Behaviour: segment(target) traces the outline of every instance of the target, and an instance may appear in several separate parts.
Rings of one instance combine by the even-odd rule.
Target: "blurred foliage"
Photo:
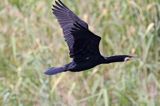
[[[112,55],[115,54],[129,54],[136,55],[139,59],[125,63],[118,63],[106,65],[101,65],[87,71],[78,73],[73,73],[69,72],[63,73],[53,76],[47,76],[43,74],[46,68],[53,66],[59,66],[69,62],[70,61],[68,53],[68,49],[64,40],[61,29],[56,19],[52,14],[51,8],[54,1],[50,0],[45,1],[43,0],[0,0],[0,105],[3,106],[67,106],[73,106],[121,106],[158,106],[160,103],[160,46],[160,0],[87,0],[63,0],[64,3],[79,16],[88,23],[91,30],[102,37],[100,48],[102,54]]]

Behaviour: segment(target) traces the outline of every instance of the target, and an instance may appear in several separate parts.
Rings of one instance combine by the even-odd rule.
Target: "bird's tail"
[[[55,74],[67,71],[65,67],[52,67],[48,69],[47,70],[45,73],[47,75],[55,75]]]

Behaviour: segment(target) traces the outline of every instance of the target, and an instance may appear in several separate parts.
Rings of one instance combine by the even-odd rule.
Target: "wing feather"
[[[53,9],[52,7],[53,13],[56,17],[57,18],[60,25],[62,27],[65,40],[67,42],[70,52],[70,57],[74,58],[75,60],[79,60],[81,58],[85,58],[87,56],[91,55],[100,54],[99,51],[99,43],[101,38],[98,36],[97,36],[91,32],[90,32],[88,28],[88,24],[82,20],[77,16],[64,4],[59,0],[57,1],[55,1],[55,5],[53,5]],[[91,49],[93,50],[90,50]]]

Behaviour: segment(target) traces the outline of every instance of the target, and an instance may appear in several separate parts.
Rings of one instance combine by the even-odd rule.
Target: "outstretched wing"
[[[74,25],[74,26],[71,31],[71,33],[74,39],[73,51],[74,51],[73,55],[70,55],[75,59],[73,60],[79,61],[88,59],[94,55],[94,56],[98,55],[98,56],[100,55],[99,48],[99,43],[101,39],[102,38],[98,36],[93,33],[81,25],[77,22]]]
[[[70,53],[70,57],[77,58],[78,58],[83,54],[82,51],[85,52],[87,51],[83,49],[89,48],[97,51],[91,53],[95,54],[94,53],[99,51],[98,47],[99,45],[100,37],[96,36],[91,32],[88,30],[88,26],[87,23],[86,23],[78,17],[66,6],[59,0],[54,2],[57,5],[53,5],[53,14],[57,17],[58,21],[63,29],[64,37],[69,47]],[[83,56],[84,58],[84,55]]]
[[[60,25],[62,27],[65,39],[69,47],[70,53],[71,55],[73,52],[73,50],[72,50],[74,42],[73,38],[70,31],[73,26],[73,25],[75,22],[79,22],[80,24],[86,28],[88,28],[87,22],[86,24],[84,21],[83,21],[78,17],[66,6],[59,0],[54,2],[56,3],[55,4],[57,5],[53,5],[53,9],[52,7],[53,13],[56,17],[57,18]]]

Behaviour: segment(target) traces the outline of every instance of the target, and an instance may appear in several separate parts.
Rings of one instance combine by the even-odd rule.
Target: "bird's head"
[[[129,61],[134,59],[135,58],[137,57],[133,56],[125,56],[124,59],[124,61]]]

